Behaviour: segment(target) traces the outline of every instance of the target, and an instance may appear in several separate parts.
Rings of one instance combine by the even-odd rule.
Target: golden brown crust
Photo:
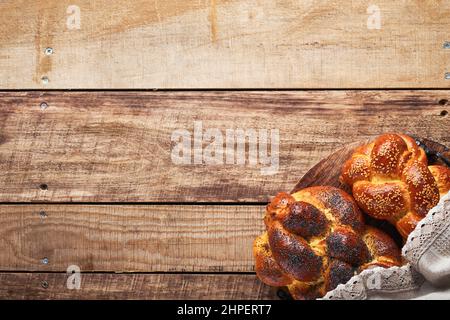
[[[353,191],[354,197],[361,209],[365,212],[369,212],[372,217],[379,219],[383,219],[390,220],[403,215],[408,210],[409,204],[407,200],[409,196],[407,191],[402,184],[391,182],[376,184],[364,181],[361,181],[353,186]]]
[[[271,252],[268,242],[268,236],[267,232],[255,239],[253,247],[253,252],[255,259],[255,268],[257,276],[265,283],[271,286],[285,286],[291,283],[293,280],[290,276],[283,272],[274,259]]]
[[[401,134],[391,134],[380,135],[373,142],[358,148],[352,156],[343,166],[341,180],[352,187],[353,195],[359,206],[362,210],[374,218],[387,220],[395,225],[405,239],[418,223],[439,201],[440,195],[444,194],[450,190],[450,169],[439,166],[428,166],[426,155],[423,149],[419,148],[412,137]]]
[[[402,180],[407,187],[410,197],[410,210],[414,213],[422,217],[425,217],[429,210],[435,206],[439,201],[440,198],[439,191],[437,184],[427,165],[418,161],[413,161],[408,163],[403,171]]]
[[[384,233],[376,229],[365,227],[362,214],[352,197],[341,190],[333,187],[312,187],[298,191],[292,195],[285,193],[279,193],[267,207],[265,221],[267,232],[255,240],[253,250],[256,262],[256,271],[259,278],[268,285],[277,286],[286,286],[295,299],[311,299],[323,296],[328,291],[333,289],[340,283],[346,282],[363,266],[375,265],[388,266],[400,264],[399,250],[393,241]]]
[[[377,265],[387,267],[396,266],[400,265],[402,261],[401,256],[399,249],[393,240],[385,233],[371,226],[367,226],[363,235],[363,239],[369,251],[369,253],[372,259],[366,266],[371,265]]]
[[[319,277],[323,267],[323,263],[322,258],[313,251],[306,240],[299,236],[286,231],[279,222],[275,221],[268,229],[269,243],[274,258],[282,270],[286,273],[292,275],[295,279],[307,282],[317,280]]]
[[[404,158],[408,148],[406,143],[400,136],[393,134],[385,134],[375,140],[370,156],[370,167],[372,174],[379,176],[394,178],[400,176],[402,161],[398,161],[403,157]]]
[[[408,147],[408,149],[411,153],[411,157],[418,160],[420,162],[427,164],[428,162],[426,155],[424,150],[418,146],[415,140],[411,137],[407,135],[403,134],[396,134],[399,135],[404,140]]]
[[[353,266],[347,263],[340,260],[332,259],[328,267],[325,272],[324,277],[324,290],[320,293],[323,295],[332,290],[333,290],[340,284],[348,282],[355,274]]]
[[[369,256],[369,252],[367,247],[362,238],[355,231],[350,228],[342,226],[338,226],[327,236],[326,240],[328,252],[329,257],[343,261],[353,266],[357,266],[362,264],[368,260]]]
[[[450,190],[450,168],[443,166],[437,165],[433,165],[428,167],[430,171],[437,183],[439,190],[440,195],[443,196],[449,192]]]
[[[356,154],[354,157],[346,161],[344,165],[343,170],[342,178],[344,182],[350,185],[359,181],[371,180],[371,174],[369,157],[365,155],[361,154]]]
[[[299,201],[293,203],[290,207],[289,214],[284,215],[280,220],[283,226],[287,231],[298,235],[304,238],[309,238],[315,236],[319,236],[324,233],[328,229],[329,223],[324,213],[312,205],[308,203]]]
[[[304,189],[297,192],[292,195],[295,200],[307,202],[316,207],[323,212],[327,212],[329,215],[328,219],[343,225],[347,225],[353,228],[355,231],[360,232],[364,226],[364,222],[362,214],[360,210],[352,197],[342,190],[337,188],[324,186],[317,186]]]
[[[397,229],[404,239],[406,239],[411,232],[415,229],[417,225],[423,218],[424,217],[418,215],[413,212],[408,212],[408,213],[398,220],[395,224],[395,225]]]

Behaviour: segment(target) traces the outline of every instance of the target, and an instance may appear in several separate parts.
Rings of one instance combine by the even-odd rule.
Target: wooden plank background
[[[124,274],[89,273],[82,274],[80,290],[66,288],[66,284],[68,276],[63,273],[15,273],[0,273],[0,298],[5,299],[98,299],[104,300],[111,299],[137,299],[170,300],[200,299],[235,300],[273,299],[277,296],[274,290],[262,284],[255,275],[235,274]]]
[[[141,272],[254,272],[254,265],[252,251],[253,240],[263,232],[264,206],[204,205],[34,205],[0,205],[0,271],[65,271],[69,265],[78,265],[82,271]],[[43,259],[47,259],[47,263],[43,264]]]
[[[251,247],[253,239],[263,230],[264,205],[277,191],[290,191],[305,172],[328,154],[348,143],[368,139],[385,132],[399,131],[428,138],[450,147],[449,84],[444,75],[450,71],[450,44],[446,47],[450,22],[449,1],[376,1],[381,19],[381,29],[368,29],[372,1],[209,0],[189,1],[24,0],[0,1],[0,299],[277,299],[276,291],[262,284],[255,276]],[[172,133],[180,128],[192,132],[195,121],[201,121],[204,129],[278,129],[280,134],[279,167],[277,174],[261,175],[261,166],[239,165],[176,165],[171,161]],[[69,290],[66,285],[68,265],[79,265],[82,273],[81,290]],[[76,27],[78,9],[80,25]]]
[[[0,1],[0,54],[0,88],[39,88],[261,88],[449,88],[449,81],[443,78],[449,69],[450,51],[443,49],[443,43],[449,40],[448,33],[450,26],[450,3],[446,1],[428,1],[418,0],[404,1],[376,0],[349,1],[325,0],[316,1],[266,0],[201,0],[197,1],[161,0],[148,1],[66,0]],[[367,24],[371,15],[369,7],[375,3],[378,7],[381,19],[381,29],[368,29]],[[77,5],[80,13],[79,28],[74,28],[74,9],[70,5]],[[43,53],[47,47],[53,48],[53,54],[48,56]],[[49,78],[48,84],[43,84],[42,77]]]
[[[202,201],[223,202],[265,202],[280,190],[289,191],[306,171],[324,157],[344,144],[376,136],[382,132],[399,131],[426,137],[450,145],[450,139],[446,100],[450,99],[450,92],[445,90],[423,91],[341,91],[245,92],[4,92],[0,98],[0,160],[0,202],[46,201],[51,202],[197,202]],[[171,134],[178,129],[193,131],[194,121],[201,121],[204,128],[230,129],[278,129],[280,136],[280,162],[278,174],[261,175],[261,166],[241,165],[175,165],[171,158]],[[42,111],[39,106],[44,100],[50,106]],[[40,184],[47,184],[48,190],[40,190]]]

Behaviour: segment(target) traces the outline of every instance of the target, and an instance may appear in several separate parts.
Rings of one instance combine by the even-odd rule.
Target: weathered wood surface
[[[78,265],[82,271],[143,272],[252,272],[254,268],[252,249],[253,240],[263,231],[264,206],[162,205],[0,205],[0,271],[66,271],[69,265]]]
[[[115,299],[194,300],[198,299],[227,300],[277,299],[276,294],[273,289],[262,284],[255,275],[235,274],[117,274],[94,273],[81,274],[81,286],[79,290],[67,288],[68,275],[64,273],[0,273],[0,299],[102,299],[110,300]]]
[[[370,138],[387,131],[398,131],[432,139],[445,145],[450,145],[448,104],[450,92],[445,90],[425,91],[336,91],[180,92],[3,92],[0,97],[0,202],[26,202],[31,201],[54,202],[80,201],[99,202],[197,202],[205,201],[265,202],[278,191],[289,191],[312,166],[345,144]],[[175,130],[186,130],[193,136],[194,121],[200,121],[204,129],[218,128],[223,136],[226,129],[279,129],[279,171],[272,175],[262,175],[262,165],[249,165],[246,152],[247,165],[227,164],[175,164],[170,157],[174,146],[171,137]],[[48,108],[42,110],[39,105],[44,101],[48,103]],[[212,140],[204,139],[202,147],[206,147]],[[195,146],[192,138],[194,152],[202,148]]]
[[[429,1],[417,0],[400,2],[388,0],[339,1],[333,0],[310,1],[236,0],[187,1],[169,0],[162,1],[130,0],[123,1],[87,0],[69,1],[65,0],[5,0],[0,2],[0,88],[263,88],[448,88],[450,83],[444,76],[448,69],[450,57],[443,44],[448,39],[450,4],[446,1]],[[380,29],[368,29],[368,21],[380,14]],[[53,55],[44,55],[46,47],[53,47]],[[48,77],[48,84],[42,84],[42,77]]]

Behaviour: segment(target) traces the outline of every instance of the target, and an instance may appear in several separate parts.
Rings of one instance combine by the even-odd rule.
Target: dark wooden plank
[[[42,201],[59,202],[63,201],[134,202],[203,201],[266,202],[270,196],[281,190],[289,191],[308,169],[337,149],[348,143],[367,139],[388,131],[397,131],[428,138],[450,146],[450,117],[447,113],[450,91],[334,91],[234,92],[3,92],[0,99],[0,202]],[[170,159],[176,143],[170,139],[176,130],[186,130],[193,138],[194,121],[201,121],[204,130],[218,128],[223,138],[227,129],[279,129],[279,168],[270,175],[262,175],[262,164],[252,165],[248,164],[248,149],[245,155],[246,165],[228,164],[192,164],[177,164]],[[202,147],[206,148],[213,140],[204,138]],[[39,106],[44,100],[49,107],[43,111]],[[192,137],[193,152],[200,150],[195,144]]]
[[[93,273],[87,274],[81,273],[81,285],[79,290],[67,288],[68,275],[63,273],[8,273],[2,272],[0,276],[0,299],[84,299],[88,300],[103,299],[111,300],[118,299],[156,299],[184,300],[207,299],[250,299],[276,299],[276,295],[273,289],[263,284],[252,274],[115,274]]]
[[[41,205],[0,205],[0,271],[60,271],[65,272],[70,265],[78,265],[82,271],[147,272],[167,271],[186,272],[252,272],[254,268],[252,249],[253,240],[263,231],[264,206],[160,205]]]

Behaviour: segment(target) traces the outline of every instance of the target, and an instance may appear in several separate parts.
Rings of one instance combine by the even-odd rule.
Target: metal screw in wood
[[[41,287],[45,289],[47,289],[49,286],[48,282],[46,281],[41,281]]]
[[[48,108],[48,104],[46,102],[42,102],[40,105],[41,110],[46,110],[44,109]]]

